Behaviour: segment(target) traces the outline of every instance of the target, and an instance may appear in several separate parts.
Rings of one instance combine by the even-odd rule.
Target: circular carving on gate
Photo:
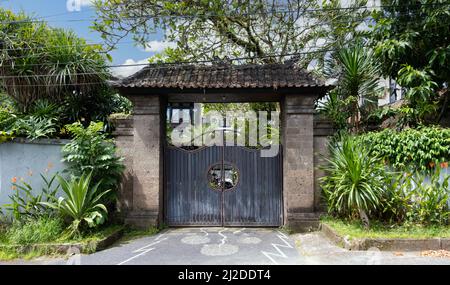
[[[209,187],[215,190],[220,190],[224,189],[225,191],[234,189],[237,185],[239,181],[239,172],[237,168],[231,164],[227,163],[221,164],[223,163],[216,163],[209,168],[207,175],[208,183]]]

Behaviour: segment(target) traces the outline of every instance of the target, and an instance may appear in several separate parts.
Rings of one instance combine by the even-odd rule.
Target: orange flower
[[[17,188],[14,184],[11,188],[13,190],[17,190]]]
[[[440,166],[442,167],[440,168],[448,168],[448,162],[441,162]]]
[[[429,164],[430,168],[434,168],[435,166],[435,162],[430,162]]]
[[[28,173],[29,176],[33,176],[33,174],[32,170],[29,170]]]
[[[11,180],[12,183],[16,183],[17,181],[17,177],[13,177]]]
[[[47,168],[50,169],[52,169],[54,166],[52,162],[48,162]]]

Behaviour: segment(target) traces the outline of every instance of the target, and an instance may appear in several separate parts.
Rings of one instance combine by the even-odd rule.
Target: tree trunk
[[[361,209],[359,209],[359,214],[362,222],[365,229],[369,229],[370,225],[370,222],[368,217],[365,211]]]

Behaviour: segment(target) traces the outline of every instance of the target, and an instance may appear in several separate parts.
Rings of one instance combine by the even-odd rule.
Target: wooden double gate
[[[168,225],[175,226],[281,226],[283,214],[282,207],[282,161],[281,146],[276,157],[261,157],[261,150],[238,146],[210,146],[188,151],[184,149],[168,145],[165,149],[165,196],[165,220]]]

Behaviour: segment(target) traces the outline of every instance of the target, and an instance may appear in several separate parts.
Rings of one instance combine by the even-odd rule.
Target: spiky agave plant
[[[91,181],[92,173],[84,173],[81,177],[67,180],[59,175],[57,178],[66,197],[59,197],[56,202],[43,202],[43,204],[57,210],[61,215],[61,216],[70,220],[70,224],[68,228],[68,233],[71,237],[80,235],[81,231],[84,227],[95,227],[101,224],[105,221],[107,213],[107,209],[105,205],[100,202],[103,196],[105,196],[111,190],[101,191],[99,188],[100,182],[91,187]]]

